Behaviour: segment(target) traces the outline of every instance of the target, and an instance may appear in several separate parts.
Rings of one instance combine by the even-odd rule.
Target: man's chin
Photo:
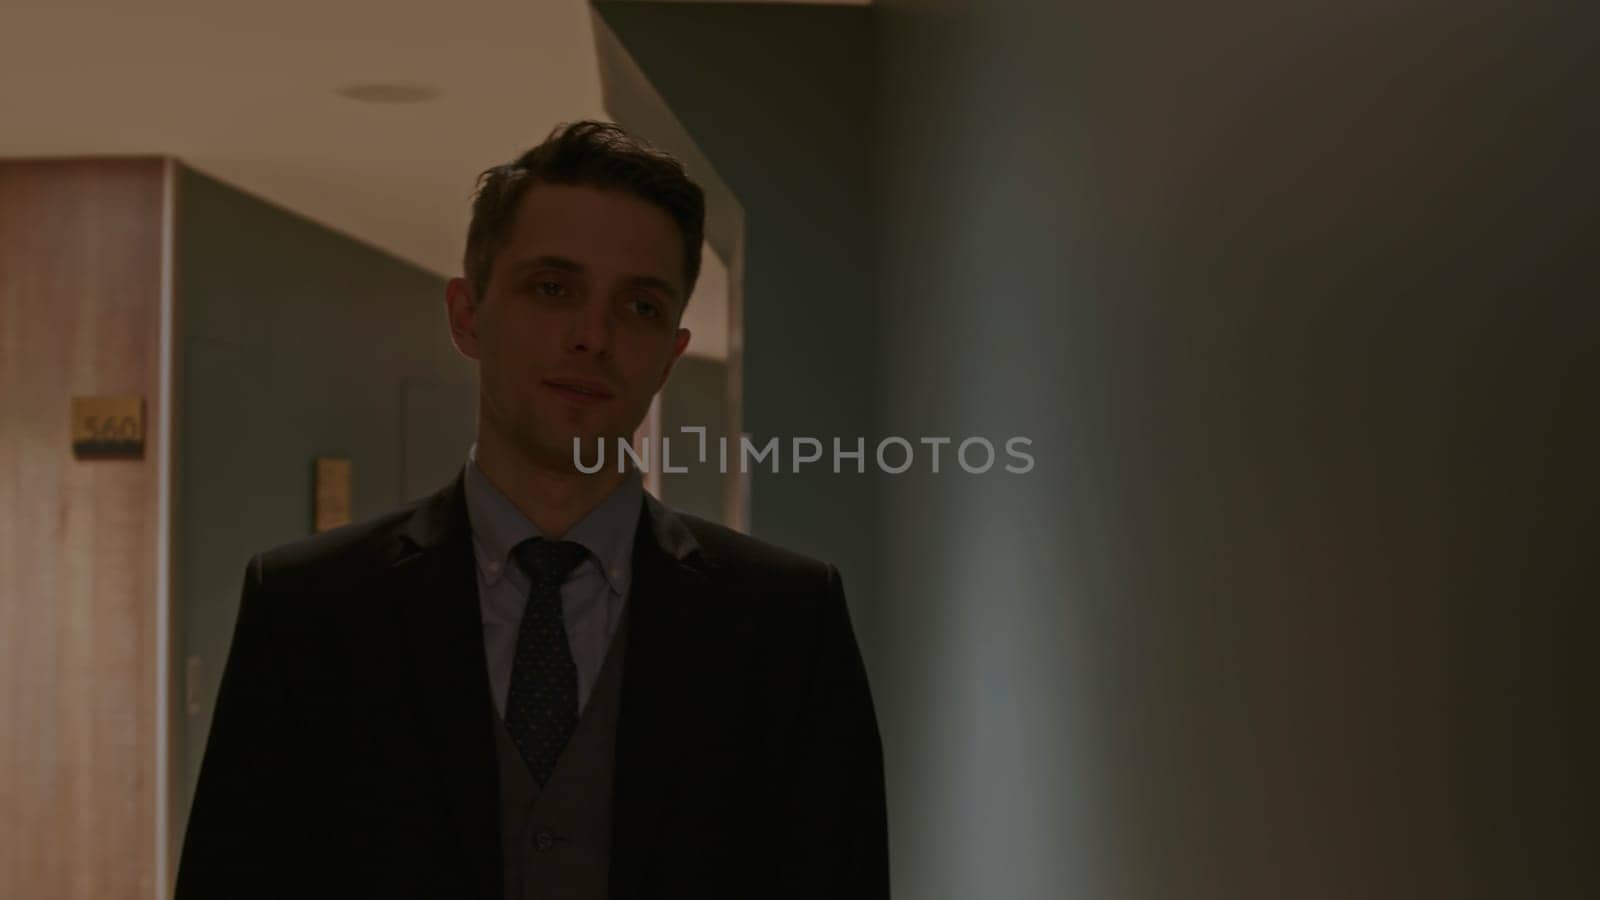
[[[620,443],[627,440],[613,435],[590,434],[570,434],[561,439],[531,442],[525,445],[525,450],[532,460],[543,467],[586,474],[608,469],[613,471],[617,468]]]

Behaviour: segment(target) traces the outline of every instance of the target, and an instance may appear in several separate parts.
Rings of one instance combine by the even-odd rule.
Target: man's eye
[[[564,293],[564,285],[559,281],[541,281],[536,284],[536,290],[540,293],[546,296],[558,296]]]
[[[642,299],[631,300],[631,305],[635,312],[644,317],[657,317],[660,313],[660,309],[658,304],[652,300]]]

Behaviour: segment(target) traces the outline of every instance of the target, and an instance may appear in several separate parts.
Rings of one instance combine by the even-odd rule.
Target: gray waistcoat
[[[548,782],[542,787],[533,779],[501,720],[497,719],[497,754],[499,759],[501,822],[505,900],[603,900],[607,898],[615,740],[628,616],[624,613],[574,734],[560,756]]]

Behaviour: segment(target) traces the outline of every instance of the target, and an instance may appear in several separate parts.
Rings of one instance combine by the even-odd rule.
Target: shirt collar
[[[625,479],[569,530],[563,539],[581,544],[592,556],[613,591],[620,595],[626,595],[631,578],[633,542],[643,506],[642,476],[631,464]],[[525,539],[542,536],[540,531],[476,465],[476,448],[476,443],[470,448],[463,478],[463,489],[478,562],[488,583],[495,584],[513,562],[511,550]]]

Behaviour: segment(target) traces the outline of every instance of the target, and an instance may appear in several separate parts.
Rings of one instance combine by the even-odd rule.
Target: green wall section
[[[670,442],[672,466],[687,471],[667,473],[661,465],[660,447],[652,448],[651,468],[661,472],[661,498],[674,508],[717,522],[725,521],[724,500],[725,481],[737,475],[724,475],[720,470],[717,437],[729,434],[727,415],[727,365],[719,360],[683,355],[675,365],[667,385],[661,392],[661,434]],[[680,427],[705,427],[707,464],[698,463],[699,441],[697,434],[681,432]]]
[[[873,442],[876,327],[874,312],[872,145],[872,17],[864,7],[655,3],[598,3],[600,14],[744,206],[746,218],[744,301],[743,428],[758,446],[780,437],[783,471],[773,474],[768,461],[751,472],[750,525],[754,535],[830,561],[840,568],[869,667],[877,661],[875,517],[870,475],[834,475],[830,464],[833,437],[852,450],[858,437]],[[793,437],[815,437],[830,454],[795,473],[791,464]]]
[[[317,455],[345,456],[352,460],[352,514],[356,520],[375,515],[442,485],[463,462],[474,431],[475,373],[450,345],[443,306],[443,279],[187,168],[179,168],[176,213],[176,280],[181,336],[177,536],[182,658],[199,657],[199,714],[185,718],[183,812],[188,804],[210,723],[210,712],[232,631],[246,563],[251,554],[312,533],[312,466]]]
[[[867,645],[887,744],[894,888],[900,898],[1582,897],[1596,894],[1586,841],[1596,743],[1586,735],[1595,674],[1586,601],[1596,496],[1594,386],[1600,382],[1593,236],[1599,227],[1596,29],[1578,5],[1392,4],[882,2],[868,9],[621,3],[601,13],[745,204],[749,225],[746,423],[760,434],[1029,435],[1038,467],[1028,475],[882,477],[870,498],[850,478],[757,477],[755,531],[879,574],[868,608],[880,642]]]
[[[1579,733],[1593,715],[1592,580],[1600,307],[1596,302],[1600,72],[1592,8],[1491,4],[887,2],[881,16],[885,428],[1030,433],[1039,468],[1015,480],[908,478],[890,482],[883,511],[895,880],[902,898],[1426,898],[1596,895],[1590,850],[1595,740]]]

